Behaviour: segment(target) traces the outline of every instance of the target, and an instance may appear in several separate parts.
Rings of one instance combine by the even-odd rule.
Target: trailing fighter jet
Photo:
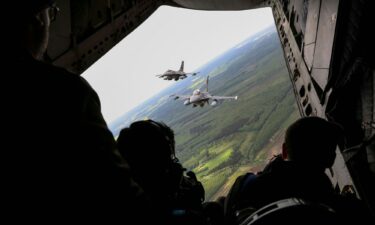
[[[209,76],[207,76],[206,83],[206,90],[207,91],[203,92],[198,89],[194,90],[192,94],[193,95],[178,95],[174,94],[169,97],[174,97],[175,101],[176,100],[180,98],[185,101],[184,102],[185,105],[189,105],[192,104],[194,108],[195,107],[199,105],[199,106],[203,107],[206,103],[210,105],[209,101],[212,100],[211,105],[214,106],[217,104],[218,100],[232,99],[237,100],[238,96],[215,96],[211,95],[208,91],[208,88]]]
[[[182,61],[181,64],[180,69],[177,71],[172,70],[168,70],[163,74],[159,75],[155,75],[160,78],[164,78],[164,80],[170,80],[174,79],[176,81],[184,79],[190,74],[194,76],[195,75],[199,73],[200,72],[190,73],[186,73],[182,70],[184,70],[184,61]]]

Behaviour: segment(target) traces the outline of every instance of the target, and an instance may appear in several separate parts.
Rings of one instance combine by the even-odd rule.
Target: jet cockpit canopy
[[[199,89],[195,89],[197,90],[194,90],[193,95],[199,95],[201,93]]]

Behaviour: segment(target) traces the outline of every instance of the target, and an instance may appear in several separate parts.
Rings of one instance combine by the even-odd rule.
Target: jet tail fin
[[[184,61],[182,61],[181,64],[179,71],[183,71],[184,69]]]

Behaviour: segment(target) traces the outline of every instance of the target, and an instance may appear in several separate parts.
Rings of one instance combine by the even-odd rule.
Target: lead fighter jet
[[[211,95],[208,91],[208,89],[209,75],[206,80],[206,90],[207,91],[203,92],[198,89],[194,90],[192,95],[178,95],[174,94],[169,97],[174,97],[175,100],[180,98],[185,101],[184,102],[185,105],[189,105],[192,104],[194,108],[195,107],[199,105],[199,106],[203,107],[206,103],[210,104],[209,100],[212,100],[211,105],[214,106],[217,104],[218,100],[225,100],[232,99],[237,100],[238,96],[215,96]]]

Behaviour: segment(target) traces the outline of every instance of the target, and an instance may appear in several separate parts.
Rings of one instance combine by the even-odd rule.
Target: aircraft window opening
[[[312,108],[310,104],[308,104],[305,110],[305,112],[306,116],[310,116],[312,112]]]
[[[307,102],[308,104],[309,99],[308,98],[308,94],[304,100],[303,99],[302,105],[305,106],[306,106]]]
[[[310,93],[311,89],[311,83],[309,83],[307,87],[307,88]]]
[[[284,42],[285,47],[288,42],[287,38],[285,36],[284,41]]]
[[[300,76],[300,74],[297,68],[295,68],[293,72],[293,78],[294,82],[296,82]],[[290,58],[288,55],[288,59],[290,62]]]
[[[305,88],[303,85],[300,89],[299,93],[300,97],[304,97],[305,95]]]

